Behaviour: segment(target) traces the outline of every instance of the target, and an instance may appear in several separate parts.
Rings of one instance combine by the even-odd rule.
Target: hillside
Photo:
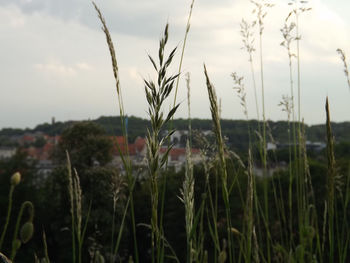
[[[61,134],[63,130],[79,121],[67,121],[65,122],[45,123],[37,125],[34,129],[17,129],[7,128],[0,130],[0,146],[6,146],[11,145],[11,137],[21,136],[30,133],[41,133],[53,136]],[[235,149],[240,150],[246,148],[248,142],[248,122],[244,120],[230,120],[224,119],[222,122],[222,131],[227,140],[228,145]],[[288,123],[285,121],[268,121],[268,138],[273,138],[275,142],[284,143],[288,142]],[[127,121],[129,140],[132,141],[138,136],[144,137],[146,130],[150,125],[148,120],[132,116]],[[102,126],[109,135],[122,135],[119,116],[102,116],[92,121]],[[306,125],[305,128],[307,140],[315,142],[325,142],[325,124],[319,125]],[[350,122],[343,122],[341,123],[332,123],[332,126],[335,139],[338,142],[350,141]],[[212,124],[210,119],[192,119],[192,128],[196,130],[207,131],[212,129]],[[186,119],[174,119],[173,127],[178,130],[187,130],[188,122]],[[250,120],[249,126],[252,131],[258,130],[258,122],[255,120]]]

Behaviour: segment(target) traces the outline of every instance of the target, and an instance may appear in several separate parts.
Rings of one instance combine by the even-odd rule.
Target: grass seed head
[[[235,235],[239,236],[241,234],[236,228],[232,227],[231,227],[230,231],[231,229],[231,233],[233,233]]]

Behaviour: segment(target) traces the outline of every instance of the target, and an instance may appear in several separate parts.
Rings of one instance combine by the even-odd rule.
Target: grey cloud
[[[166,23],[169,15],[165,10],[170,10],[174,16],[183,15],[187,15],[187,11],[181,13],[181,8],[175,8],[177,1],[145,0],[122,0],[118,1],[96,1],[106,19],[108,25],[111,32],[129,35],[136,35],[140,37],[152,37],[159,34],[161,26]],[[91,28],[98,30],[100,29],[100,24],[97,18],[96,13],[90,1],[82,0],[14,0],[10,1],[6,0],[0,0],[0,6],[5,6],[14,5],[27,14],[34,14],[36,13],[55,17],[65,21],[75,21]]]

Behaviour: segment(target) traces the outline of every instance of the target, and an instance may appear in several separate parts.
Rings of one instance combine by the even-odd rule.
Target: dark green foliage
[[[145,130],[150,127],[150,122],[147,120],[132,116],[128,117],[127,116],[128,121],[128,125],[127,129],[129,142],[133,142],[137,136],[141,136],[144,137],[145,135]],[[93,121],[96,123],[102,126],[106,130],[107,134],[112,135],[120,135],[122,134],[121,123],[120,117],[109,117],[103,116]]]
[[[1,252],[6,253],[6,255],[10,257],[12,241],[16,222],[16,217],[24,200],[28,200],[35,204],[39,204],[41,199],[43,196],[43,191],[39,190],[36,184],[40,178],[36,173],[36,163],[27,159],[27,154],[19,149],[16,154],[11,158],[7,160],[0,160],[0,220],[1,232],[5,221],[6,213],[6,209],[8,205],[8,195],[10,187],[10,179],[13,174],[18,171],[21,173],[21,181],[14,190],[13,195],[13,200],[11,216],[7,232]],[[27,244],[23,244],[16,257],[17,262],[26,262],[21,260],[31,257],[33,248],[33,246]],[[37,237],[34,231],[34,239],[30,240],[36,243]],[[24,214],[24,219],[28,215]]]
[[[101,127],[94,123],[90,122],[82,122],[74,125],[63,132],[58,146],[54,154],[55,159],[60,163],[65,163],[66,159],[66,150],[69,153],[73,167],[80,171],[92,167],[97,164],[102,166],[107,164],[112,159],[112,142],[106,135],[105,131]]]
[[[46,143],[46,141],[44,137],[38,137],[33,144],[34,147],[38,148],[42,148]]]
[[[32,131],[35,132],[39,131],[49,135],[52,136],[58,135],[71,126],[76,122],[72,121],[67,121],[65,122],[57,122],[49,124],[49,123],[40,124],[35,127]]]
[[[71,250],[64,253],[65,249],[71,248],[70,211],[68,185],[69,185],[66,165],[66,161],[64,157],[65,149],[69,150],[73,168],[77,170],[80,179],[80,183],[82,190],[82,213],[84,220],[87,216],[90,203],[91,205],[91,211],[87,228],[87,236],[83,246],[83,262],[87,261],[89,257],[88,252],[90,247],[98,247],[100,252],[105,255],[110,252],[110,248],[114,201],[115,199],[116,217],[115,221],[116,229],[113,235],[117,235],[124,207],[125,199],[125,186],[124,179],[116,169],[107,165],[111,159],[112,142],[101,127],[93,123],[84,122],[76,124],[64,131],[54,156],[60,165],[52,173],[46,182],[45,188],[47,199],[43,200],[42,206],[46,207],[43,225],[47,235],[48,251],[54,250],[49,257],[60,262],[64,262],[71,257]],[[128,240],[128,231],[126,230],[123,235],[124,241]],[[128,242],[123,242],[121,246],[125,250],[128,246]],[[60,217],[56,216],[60,213]]]
[[[16,136],[24,134],[24,132],[29,131],[29,129],[25,129],[25,130],[17,128],[3,128],[0,132],[0,136]]]
[[[243,120],[229,120],[225,119],[221,121],[222,135],[227,138],[226,145],[239,153],[245,154],[248,147],[248,142],[247,121]],[[22,135],[28,132],[35,132],[39,131],[52,136],[61,134],[68,128],[79,122],[67,121],[69,122],[57,122],[53,124],[41,124],[31,130],[11,129],[7,128],[0,131],[0,146],[17,146],[16,142],[10,140],[10,136],[17,135]],[[131,115],[128,119],[127,131],[129,143],[132,143],[138,136],[145,137],[145,130],[151,127],[150,121],[140,118]],[[111,117],[103,116],[95,120],[90,121],[102,127],[108,135],[116,135],[120,136],[122,133],[120,117]],[[267,121],[270,128],[271,134],[275,141],[279,143],[288,143],[288,134],[286,131],[288,127],[288,122],[284,121]],[[340,123],[332,123],[333,132],[336,143],[350,141],[350,122],[344,122]],[[317,142],[326,142],[325,124],[321,125],[306,125],[305,128],[307,136],[307,140]],[[192,126],[193,130],[207,131],[212,129],[212,121],[204,119],[192,119]],[[181,119],[174,119],[172,126],[175,130],[188,130],[188,120],[179,118]],[[252,119],[249,124],[252,131],[258,130],[258,121]]]

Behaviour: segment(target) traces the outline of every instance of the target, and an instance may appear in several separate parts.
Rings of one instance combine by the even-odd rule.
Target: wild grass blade
[[[151,131],[148,130],[146,135],[148,170],[151,187],[151,204],[152,208],[151,219],[151,229],[152,233],[151,238],[151,248],[152,262],[162,262],[164,255],[163,251],[164,247],[164,240],[160,238],[164,234],[162,227],[162,219],[163,215],[158,215],[159,197],[159,179],[161,174],[161,170],[166,163],[172,145],[168,146],[166,153],[161,157],[160,153],[164,142],[170,137],[173,132],[173,130],[167,132],[166,136],[161,136],[161,131],[164,125],[166,125],[175,113],[179,105],[172,107],[169,111],[166,118],[164,120],[162,108],[166,100],[169,96],[173,89],[175,81],[179,75],[167,76],[167,71],[173,59],[176,49],[175,47],[170,53],[168,57],[164,60],[165,49],[168,39],[168,23],[165,27],[164,34],[160,41],[158,53],[159,62],[157,74],[158,76],[157,81],[148,80],[144,80],[146,97],[148,104],[148,111],[151,121]],[[161,196],[161,204],[163,203],[165,192]],[[161,213],[163,213],[163,209],[161,209]]]
[[[50,261],[48,253],[48,249],[47,245],[46,234],[44,230],[43,233],[43,238],[44,252],[46,263],[50,263]]]
[[[329,262],[334,262],[334,248],[335,238],[334,234],[335,228],[334,230],[335,198],[335,182],[336,170],[335,166],[334,147],[334,142],[331,125],[330,116],[328,97],[327,97],[325,106],[327,119],[326,123],[327,133],[327,158],[328,162],[327,177],[327,196],[328,218],[328,231],[329,253]]]
[[[345,52],[341,49],[339,48],[336,50],[338,53],[339,54],[344,66],[344,70],[345,76],[347,80],[347,83],[350,91],[350,79],[348,67],[346,59]]]
[[[116,143],[117,149],[121,158],[127,175],[129,192],[130,198],[130,208],[132,225],[134,248],[134,256],[136,263],[140,262],[139,261],[138,247],[136,235],[136,227],[134,207],[133,188],[135,179],[132,174],[132,167],[129,154],[128,141],[128,137],[125,120],[125,115],[122,94],[120,86],[119,70],[116,57],[115,49],[107,26],[104,18],[100,10],[94,2],[92,2],[94,6],[100,20],[102,24],[102,29],[105,34],[107,43],[110,53],[112,63],[112,67],[115,80],[116,84],[116,88],[118,100],[122,132],[125,139],[124,142],[124,148],[126,149],[126,153],[122,152],[120,147],[118,143]]]
[[[68,151],[66,151],[67,164],[68,178],[68,190],[70,201],[70,206],[71,222],[72,242],[72,262],[75,263],[76,261],[76,247],[75,230],[76,232],[75,225],[75,214],[73,188],[73,177],[72,172],[71,163]]]
[[[229,194],[227,184],[227,173],[225,155],[224,148],[224,144],[222,136],[218,105],[217,100],[216,94],[214,88],[211,83],[207,71],[205,64],[204,67],[204,73],[206,78],[206,82],[210,104],[210,107],[216,140],[218,147],[219,168],[222,185],[222,196],[224,201],[225,207],[226,216],[227,224],[227,230],[226,228],[227,234],[228,244],[229,258],[229,262],[232,262],[233,258],[232,244],[231,227],[231,216],[230,209]]]
[[[8,198],[9,202],[7,212],[5,223],[3,229],[0,240],[0,251],[1,251],[3,243],[7,230],[10,218],[12,207],[13,192],[15,187],[14,185],[11,185],[9,193],[9,197]]]
[[[192,0],[190,7],[190,9],[187,22],[184,39],[183,42],[182,49],[181,53],[179,66],[178,71],[178,75],[182,74],[181,73],[182,66],[183,62],[184,54],[187,41],[187,39],[190,29],[190,22],[192,14],[194,4],[195,0]],[[175,107],[176,103],[177,96],[179,83],[180,78],[177,78],[176,82],[174,100],[173,107]]]

